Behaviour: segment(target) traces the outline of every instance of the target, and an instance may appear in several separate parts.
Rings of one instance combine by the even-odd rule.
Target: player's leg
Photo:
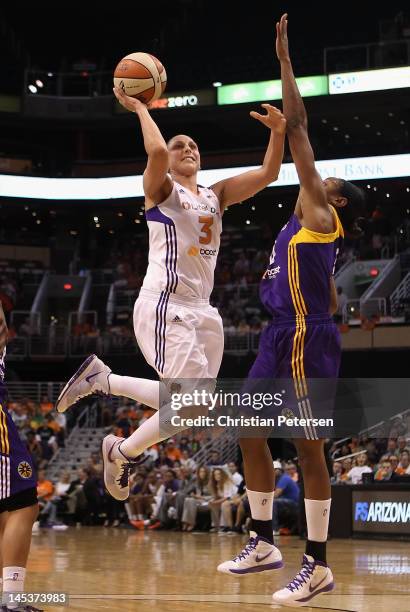
[[[27,561],[29,553],[31,540],[32,528],[38,514],[38,504],[7,512],[2,537],[3,589],[3,595],[6,596],[12,594],[24,592],[24,586]],[[20,606],[9,602],[8,609],[16,609]]]
[[[155,359],[150,355],[150,362],[154,361],[164,377],[165,388],[170,388],[172,381],[179,381],[183,393],[190,393],[204,380],[209,381],[208,365],[203,346],[198,342],[197,331],[202,323],[199,311],[170,303],[167,308],[166,317],[166,326],[162,327],[161,337],[157,339],[154,353]],[[141,455],[145,450],[154,444],[160,442],[177,433],[186,429],[186,425],[182,424],[178,426],[170,419],[177,414],[182,415],[182,410],[178,414],[173,408],[172,402],[167,401],[160,410],[141,425],[130,437],[125,440],[112,435],[107,436],[103,442],[103,452],[106,488],[116,499],[125,500],[128,496],[128,478],[131,462]],[[153,344],[151,335],[150,343],[140,343],[144,348],[144,354],[148,354]],[[201,406],[191,406],[193,412],[200,414]],[[174,321],[178,311],[178,322]]]
[[[246,486],[252,521],[252,532],[250,540],[241,553],[231,560],[221,563],[218,567],[218,571],[238,575],[279,568],[283,565],[281,553],[273,544],[273,528],[272,515],[275,479],[272,457],[267,442],[267,438],[263,438],[263,431],[258,438],[241,437],[239,441],[242,454]],[[262,381],[273,377],[275,373],[275,358],[273,350],[273,328],[267,327],[261,337],[258,356],[249,374],[249,381],[245,384],[246,392],[252,393],[252,389],[260,391],[260,385]]]
[[[326,559],[326,548],[331,500],[331,493],[330,480],[323,449],[324,440],[304,440],[300,439],[294,441],[297,451],[298,458],[302,471],[305,490],[305,505],[308,536],[301,569],[293,580],[284,588],[273,594],[273,602],[296,607],[308,606],[312,598],[319,594],[333,590],[334,586],[333,576]]]
[[[164,391],[160,381],[114,374],[108,366],[95,355],[90,355],[82,364],[65,386],[61,392],[56,403],[57,412],[64,412],[81,398],[97,393],[127,397],[158,410],[160,405],[160,396]],[[137,298],[134,308],[134,332],[140,348],[147,362],[158,371],[158,350],[163,339],[159,337],[160,322],[164,322],[159,316],[155,301],[142,298]]]
[[[303,477],[305,492],[305,504],[308,538],[300,572],[296,576],[287,586],[273,594],[273,602],[296,607],[307,606],[315,595],[333,590],[334,586],[333,576],[326,559],[326,548],[331,500],[331,490],[329,474],[324,453],[324,441],[317,439],[299,439],[294,440]],[[306,392],[311,391],[307,397],[298,399],[308,405],[313,417],[320,416],[314,412],[321,409],[314,401],[315,379],[327,378],[330,385],[322,386],[326,406],[333,404],[332,395],[333,383],[338,375],[340,356],[340,342],[338,333],[332,322],[307,327],[304,351],[301,359],[307,378]],[[307,436],[312,438],[312,433],[317,434],[311,428]]]

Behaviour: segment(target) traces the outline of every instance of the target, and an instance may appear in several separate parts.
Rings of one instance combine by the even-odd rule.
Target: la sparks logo
[[[26,479],[30,478],[32,476],[33,472],[31,465],[27,462],[25,461],[21,461],[23,462],[20,462],[17,469],[19,474],[21,478]]]

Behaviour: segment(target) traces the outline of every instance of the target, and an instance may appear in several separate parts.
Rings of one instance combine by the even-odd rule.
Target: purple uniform
[[[17,429],[6,407],[7,397],[7,392],[4,380],[5,375],[4,354],[0,356],[0,500],[6,499],[22,492],[26,490],[35,488],[37,483],[34,472],[32,460],[27,449],[20,439]]]
[[[333,208],[336,229],[333,233],[323,234],[302,227],[295,213],[280,232],[274,245],[269,264],[260,284],[260,298],[265,307],[272,315],[272,321],[262,333],[257,358],[249,374],[250,379],[293,379],[294,392],[301,417],[310,416],[311,408],[308,396],[307,378],[323,378],[336,379],[339,371],[341,350],[339,332],[329,313],[330,301],[330,279],[334,272],[337,257],[342,245],[344,232],[336,212]],[[307,437],[315,437],[311,432]]]

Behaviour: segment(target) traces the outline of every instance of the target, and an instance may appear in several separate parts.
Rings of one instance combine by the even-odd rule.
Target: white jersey
[[[215,267],[220,245],[220,236],[222,229],[222,217],[218,198],[212,190],[204,187],[198,187],[199,194],[197,195],[174,181],[172,192],[166,200],[145,212],[149,230],[149,260],[147,272],[143,284],[143,289],[158,292],[165,292],[189,298],[208,300],[213,288]]]

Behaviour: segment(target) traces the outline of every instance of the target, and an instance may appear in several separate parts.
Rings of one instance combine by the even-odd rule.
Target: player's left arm
[[[8,330],[6,320],[1,301],[0,302],[0,355],[2,354],[5,347],[7,343]]]
[[[263,162],[261,167],[218,182],[211,187],[219,199],[222,213],[227,206],[244,201],[266,187],[271,183],[277,180],[283,158],[286,127],[286,119],[280,110],[268,104],[261,104],[267,114],[261,114],[251,110],[250,116],[258,120],[270,129],[270,138]]]

